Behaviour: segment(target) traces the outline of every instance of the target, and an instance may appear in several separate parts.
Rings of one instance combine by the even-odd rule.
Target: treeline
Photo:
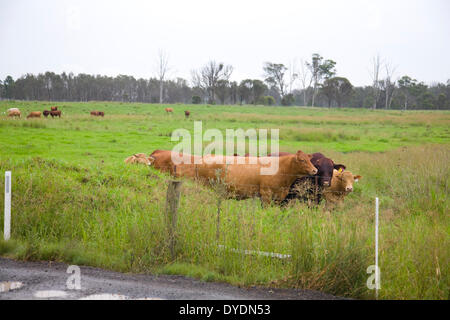
[[[406,76],[393,81],[392,72],[387,72],[384,77],[380,76],[380,64],[374,59],[374,74],[372,86],[356,87],[345,77],[336,76],[336,62],[314,54],[310,60],[301,63],[300,68],[290,67],[280,64],[267,62],[264,66],[265,80],[246,79],[238,83],[230,80],[233,68],[229,65],[212,61],[198,70],[193,70],[191,81],[180,78],[169,80],[161,76],[145,79],[124,75],[113,77],[97,75],[47,72],[36,75],[27,74],[17,79],[7,76],[0,84],[0,98],[5,99],[63,101],[111,101],[157,103],[257,104],[266,105],[338,107],[398,109],[450,109],[450,81],[428,85]]]

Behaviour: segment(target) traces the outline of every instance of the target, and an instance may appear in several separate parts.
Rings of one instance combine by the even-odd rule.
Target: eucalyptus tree
[[[314,106],[316,97],[321,84],[323,79],[328,79],[332,77],[337,73],[335,68],[336,62],[330,59],[324,60],[323,57],[316,53],[312,55],[311,62],[306,62],[306,65],[309,70],[311,74],[313,86],[312,102],[310,106]]]
[[[230,65],[226,65],[223,63],[218,63],[215,61],[211,60],[199,70],[194,70],[192,73],[192,81],[194,85],[199,87],[203,89],[206,93],[208,98],[208,103],[213,104],[215,103],[216,90],[219,80],[226,80],[228,81],[233,71],[233,67]]]
[[[404,98],[404,110],[407,110],[410,97],[413,95],[413,91],[415,87],[417,84],[417,80],[413,79],[409,76],[405,75],[398,80],[399,89],[402,94]]]
[[[273,63],[269,62],[265,62],[263,69],[264,71],[265,81],[270,87],[274,87],[278,89],[281,96],[281,98],[285,96],[286,92],[286,71],[289,69],[282,64]]]

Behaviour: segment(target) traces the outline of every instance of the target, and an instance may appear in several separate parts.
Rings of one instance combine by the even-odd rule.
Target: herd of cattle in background
[[[61,111],[57,109],[59,107],[55,106],[51,106],[51,110],[45,110],[41,113],[40,111],[33,111],[28,114],[27,119],[30,118],[40,118],[42,114],[44,117],[48,117],[48,115],[51,115],[52,119],[54,117],[61,117]],[[7,116],[10,117],[16,117],[20,118],[21,117],[21,113],[19,109],[17,108],[11,108],[7,110]],[[105,113],[102,111],[92,111],[91,110],[90,115],[95,116],[99,116],[104,117]],[[165,108],[166,113],[169,114],[173,113],[173,108]],[[187,117],[188,119],[190,115],[190,111],[186,110],[187,111],[184,111],[186,119]]]
[[[55,117],[59,117],[60,118],[62,113],[58,108],[57,106],[53,106],[52,105],[51,110],[45,110],[41,113],[40,111],[33,111],[28,114],[26,118],[40,118],[43,113],[44,117],[48,117],[49,115],[53,118]],[[19,109],[17,108],[11,108],[7,110],[7,113],[8,117],[16,117],[20,118],[21,117],[21,113]]]
[[[44,110],[43,112],[37,111],[33,111],[28,114],[26,118],[41,118],[41,114],[42,115],[47,118],[50,114],[51,118],[58,117],[60,118],[62,113],[60,109],[59,111],[57,106],[53,106],[52,105],[51,110]],[[12,118],[16,117],[20,118],[21,117],[21,113],[19,109],[17,108],[11,108],[7,110],[7,116]],[[92,111],[91,110],[90,115],[95,116],[99,116],[104,117],[104,112],[102,111]]]
[[[361,176],[352,174],[343,164],[335,164],[333,160],[320,153],[306,154],[300,150],[293,154],[285,152],[267,155],[267,157],[279,157],[279,170],[274,175],[262,175],[260,169],[265,165],[260,161],[261,157],[251,159],[250,155],[241,156],[236,155],[214,160],[215,155],[198,156],[192,155],[185,155],[190,159],[189,163],[174,164],[172,158],[172,151],[166,150],[156,150],[149,155],[142,153],[135,154],[125,159],[125,163],[139,163],[151,166],[161,171],[170,173],[173,177],[188,177],[210,186],[221,181],[225,186],[229,196],[238,199],[244,199],[258,196],[264,204],[274,203],[285,206],[296,199],[305,202],[310,206],[318,205],[323,198],[326,203],[326,208],[330,209],[342,204],[345,196],[353,191],[353,185]],[[203,158],[196,163],[196,158]]]

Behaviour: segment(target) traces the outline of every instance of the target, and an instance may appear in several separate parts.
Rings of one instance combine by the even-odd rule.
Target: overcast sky
[[[295,59],[306,59],[316,52],[326,58],[337,62],[338,75],[347,77],[355,85],[369,84],[371,80],[369,72],[371,60],[377,53],[396,68],[395,78],[405,74],[427,83],[435,81],[445,82],[450,76],[450,0],[405,1],[401,0],[339,1],[236,0],[219,1],[211,0],[198,0],[122,1],[0,0],[0,79],[10,75],[16,78],[27,73],[38,73],[46,71],[115,75],[124,74],[147,78],[155,75],[156,58],[159,50],[164,50],[169,54],[172,78],[179,76],[190,80],[191,70],[198,68],[212,59],[234,66],[233,80],[263,77],[262,64],[267,61],[288,65]]]

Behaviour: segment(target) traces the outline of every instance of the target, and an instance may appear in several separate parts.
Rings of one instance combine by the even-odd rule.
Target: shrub
[[[294,103],[295,99],[293,95],[294,94],[288,94],[286,95],[282,98],[281,103],[284,106],[290,106]]]
[[[192,96],[192,103],[195,104],[199,104],[201,103],[201,99],[200,97],[196,95],[197,96]]]
[[[262,96],[264,97],[260,97],[259,101],[258,99],[258,104],[262,104],[268,106],[275,105],[276,103],[274,97],[270,96]]]

